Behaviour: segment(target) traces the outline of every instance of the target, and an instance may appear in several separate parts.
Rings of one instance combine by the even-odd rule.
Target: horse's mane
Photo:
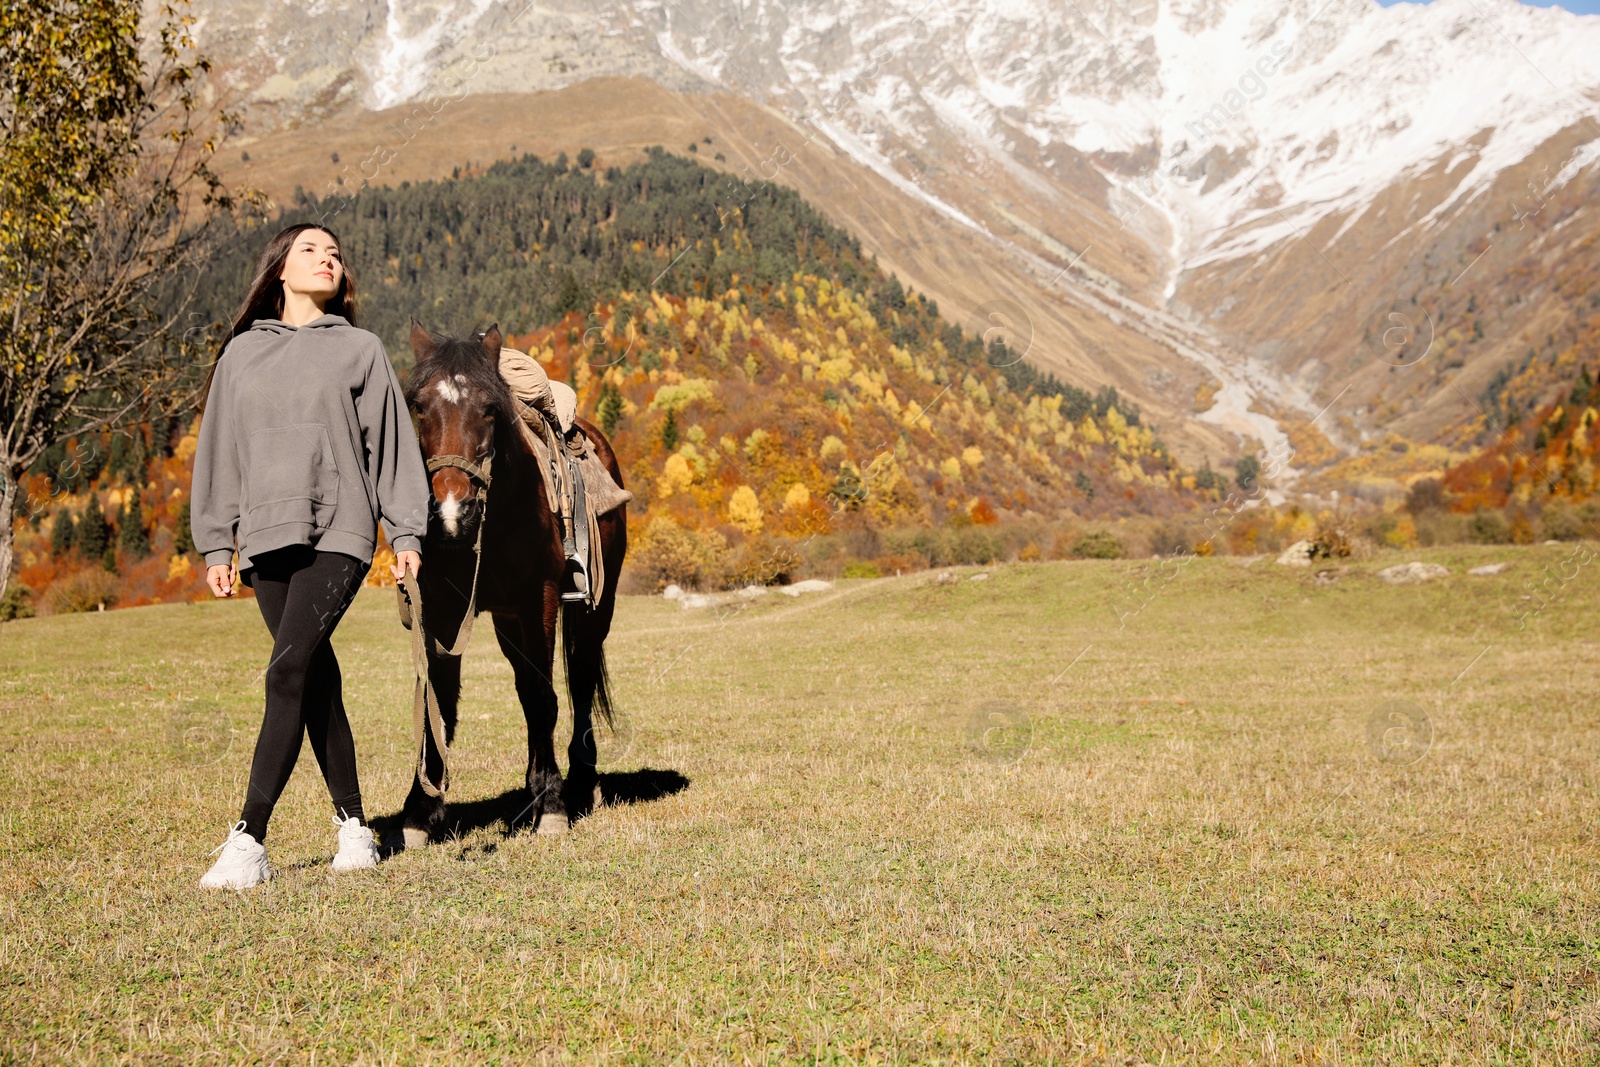
[[[513,425],[516,417],[516,408],[509,388],[477,337],[461,339],[430,334],[435,346],[427,357],[418,361],[411,374],[405,393],[407,402],[415,406],[420,395],[441,378],[454,378],[459,374],[489,398],[489,406],[498,419],[505,420],[502,425]]]

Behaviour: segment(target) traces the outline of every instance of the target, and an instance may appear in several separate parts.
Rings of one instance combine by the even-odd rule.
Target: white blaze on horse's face
[[[445,527],[445,537],[454,537],[461,518],[461,503],[452,490],[438,504],[438,517]],[[455,386],[467,386],[467,374],[456,374],[453,381],[447,378],[441,378],[437,385],[439,399],[451,405],[461,404],[462,390]]]

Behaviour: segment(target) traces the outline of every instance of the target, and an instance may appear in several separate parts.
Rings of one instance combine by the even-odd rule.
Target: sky
[[[1572,13],[1589,15],[1600,14],[1600,0],[1562,0],[1558,3],[1553,0],[1521,0],[1530,6],[1547,7],[1560,7]],[[1408,2],[1408,0],[1377,0],[1383,6],[1392,6],[1400,2]]]

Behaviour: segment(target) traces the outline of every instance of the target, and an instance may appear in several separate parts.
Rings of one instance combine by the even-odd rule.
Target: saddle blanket
[[[526,353],[502,347],[498,370],[521,405],[528,438],[543,462],[548,463],[548,449],[539,421],[546,420],[558,427],[567,451],[575,457],[587,504],[595,516],[602,515],[633,499],[633,494],[619,486],[596,454],[586,434],[573,432],[577,406],[576,393],[565,383],[551,381],[538,361]]]

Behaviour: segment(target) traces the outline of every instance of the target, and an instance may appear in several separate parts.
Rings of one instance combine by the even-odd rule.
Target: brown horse
[[[430,516],[419,575],[428,651],[428,671],[443,718],[447,745],[455,740],[462,660],[438,652],[455,644],[470,604],[491,614],[496,637],[514,672],[516,690],[527,723],[529,811],[537,832],[560,832],[592,808],[597,779],[593,710],[611,723],[611,706],[603,647],[613,616],[615,594],[626,547],[625,504],[598,519],[604,562],[604,594],[591,611],[580,604],[561,605],[559,584],[565,565],[559,518],[549,507],[544,470],[517,425],[517,403],[497,370],[503,339],[497,327],[469,340],[435,336],[413,318],[410,340],[416,357],[406,399],[419,418],[418,438],[431,471]],[[553,747],[558,706],[553,677],[558,612],[562,618],[562,639],[573,725],[565,790]],[[422,845],[444,825],[445,801],[428,794],[415,779],[402,813],[406,847]],[[623,479],[605,434],[584,419],[576,421],[619,486]],[[438,787],[444,775],[438,751],[425,740],[420,756],[430,783]]]

